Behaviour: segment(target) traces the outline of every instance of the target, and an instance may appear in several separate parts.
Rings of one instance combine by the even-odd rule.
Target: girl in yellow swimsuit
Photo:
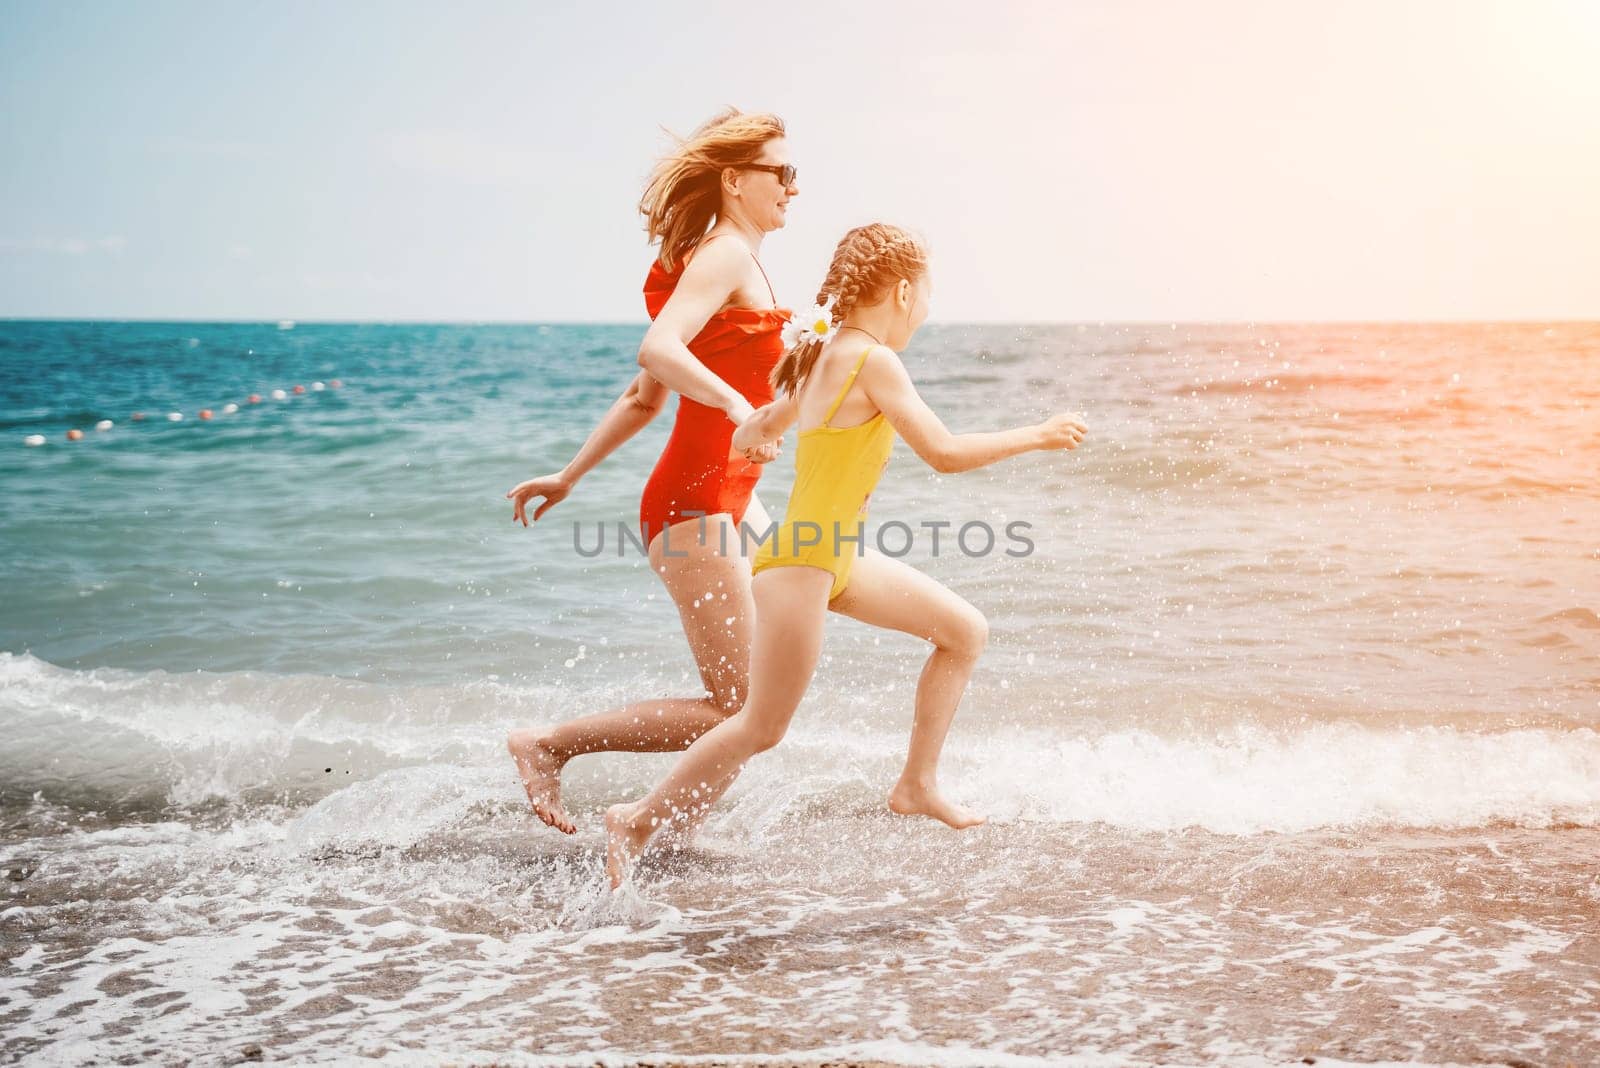
[[[862,351],[818,426],[800,431],[796,457],[796,478],[784,519],[770,541],[763,541],[751,568],[754,575],[779,566],[817,567],[834,575],[827,599],[831,603],[847,588],[855,547],[861,545],[869,498],[889,458],[895,438],[894,428],[881,411],[863,422],[841,427],[830,425],[871,352],[870,342]],[[747,423],[746,437],[762,432],[763,425]]]
[[[781,740],[811,680],[820,652],[826,614],[830,610],[874,625],[917,635],[933,645],[919,682],[908,758],[887,803],[895,813],[928,815],[958,829],[980,824],[984,818],[944,798],[937,788],[937,762],[954,713],[988,635],[983,615],[958,595],[900,560],[866,550],[861,536],[868,503],[898,434],[932,468],[948,473],[974,469],[1029,451],[1076,448],[1086,430],[1076,416],[1061,414],[1035,425],[993,432],[953,434],[921,398],[898,355],[927,316],[930,288],[926,253],[919,239],[896,227],[880,223],[853,229],[839,242],[817,302],[827,314],[821,327],[789,349],[771,376],[777,398],[744,421],[733,436],[734,449],[757,450],[799,422],[796,482],[777,536],[763,541],[752,569],[756,619],[749,692],[741,709],[694,741],[662,783],[640,801],[607,810],[607,869],[614,887],[657,828],[702,813],[726,791],[747,760]]]

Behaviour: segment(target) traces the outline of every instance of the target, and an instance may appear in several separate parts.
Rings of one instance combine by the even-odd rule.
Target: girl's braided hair
[[[850,230],[837,245],[830,267],[817,297],[817,305],[823,305],[832,297],[832,324],[840,324],[856,307],[877,301],[900,279],[916,281],[927,271],[927,252],[920,239],[902,228],[886,223],[873,223]],[[821,341],[807,339],[789,349],[772,373],[770,381],[776,391],[794,393],[810,372],[822,348]]]

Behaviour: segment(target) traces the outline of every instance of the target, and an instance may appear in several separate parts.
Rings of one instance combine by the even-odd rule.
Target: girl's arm
[[[642,370],[601,419],[577,453],[560,472],[522,482],[505,495],[513,501],[513,519],[527,526],[526,503],[535,496],[545,498],[531,517],[536,521],[548,510],[567,496],[583,476],[655,418],[664,407],[668,394],[666,388]]]
[[[902,439],[931,467],[944,474],[976,469],[1033,450],[1074,449],[1087,431],[1075,415],[1059,414],[1039,424],[1000,431],[959,434],[952,433],[919,395],[898,355],[884,346],[874,346],[857,379],[873,404],[880,409]]]
[[[762,445],[779,440],[784,431],[794,424],[798,416],[798,405],[794,394],[784,393],[770,403],[757,410],[738,427],[732,438],[732,447],[745,452]]]
[[[691,353],[688,344],[739,288],[750,252],[740,240],[710,242],[703,244],[686,267],[672,295],[656,317],[640,345],[638,360],[641,367],[669,389],[702,404],[724,412],[738,426],[754,411],[750,403]]]

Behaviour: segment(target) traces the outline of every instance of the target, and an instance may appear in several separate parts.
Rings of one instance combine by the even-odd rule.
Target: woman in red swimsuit
[[[640,525],[652,566],[676,604],[706,691],[702,696],[646,700],[551,727],[517,729],[507,742],[534,810],[545,823],[570,834],[576,829],[560,801],[560,771],[573,756],[602,751],[663,752],[681,750],[742,706],[747,685],[754,616],[749,558],[741,554],[740,520],[764,531],[771,519],[752,492],[763,465],[777,455],[772,444],[740,454],[730,448],[734,429],[774,397],[768,375],[785,352],[780,333],[790,313],[780,308],[756,256],[765,234],[783,227],[788,201],[798,194],[782,122],[776,116],[729,111],[712,118],[655,167],[640,204],[650,237],[662,247],[645,283],[646,307],[653,321],[638,352],[641,371],[562,471],[521,483],[506,495],[514,501],[514,519],[527,523],[526,504],[543,497],[532,518],[536,520],[569,494],[579,479],[660,413],[670,391],[681,395],[674,427],[640,500]]]

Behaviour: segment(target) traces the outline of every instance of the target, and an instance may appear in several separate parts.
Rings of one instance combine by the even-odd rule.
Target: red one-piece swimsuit
[[[739,524],[764,466],[750,461],[730,446],[735,427],[724,412],[680,395],[674,424],[665,447],[646,484],[640,504],[640,530],[646,546],[666,526],[705,515],[728,514]],[[774,394],[768,377],[785,352],[780,332],[792,313],[783,308],[759,309],[736,307],[717,311],[687,347],[702,363],[757,408],[771,402]],[[653,263],[644,287],[645,306],[653,321],[677,286],[684,264],[669,274],[657,261]]]

